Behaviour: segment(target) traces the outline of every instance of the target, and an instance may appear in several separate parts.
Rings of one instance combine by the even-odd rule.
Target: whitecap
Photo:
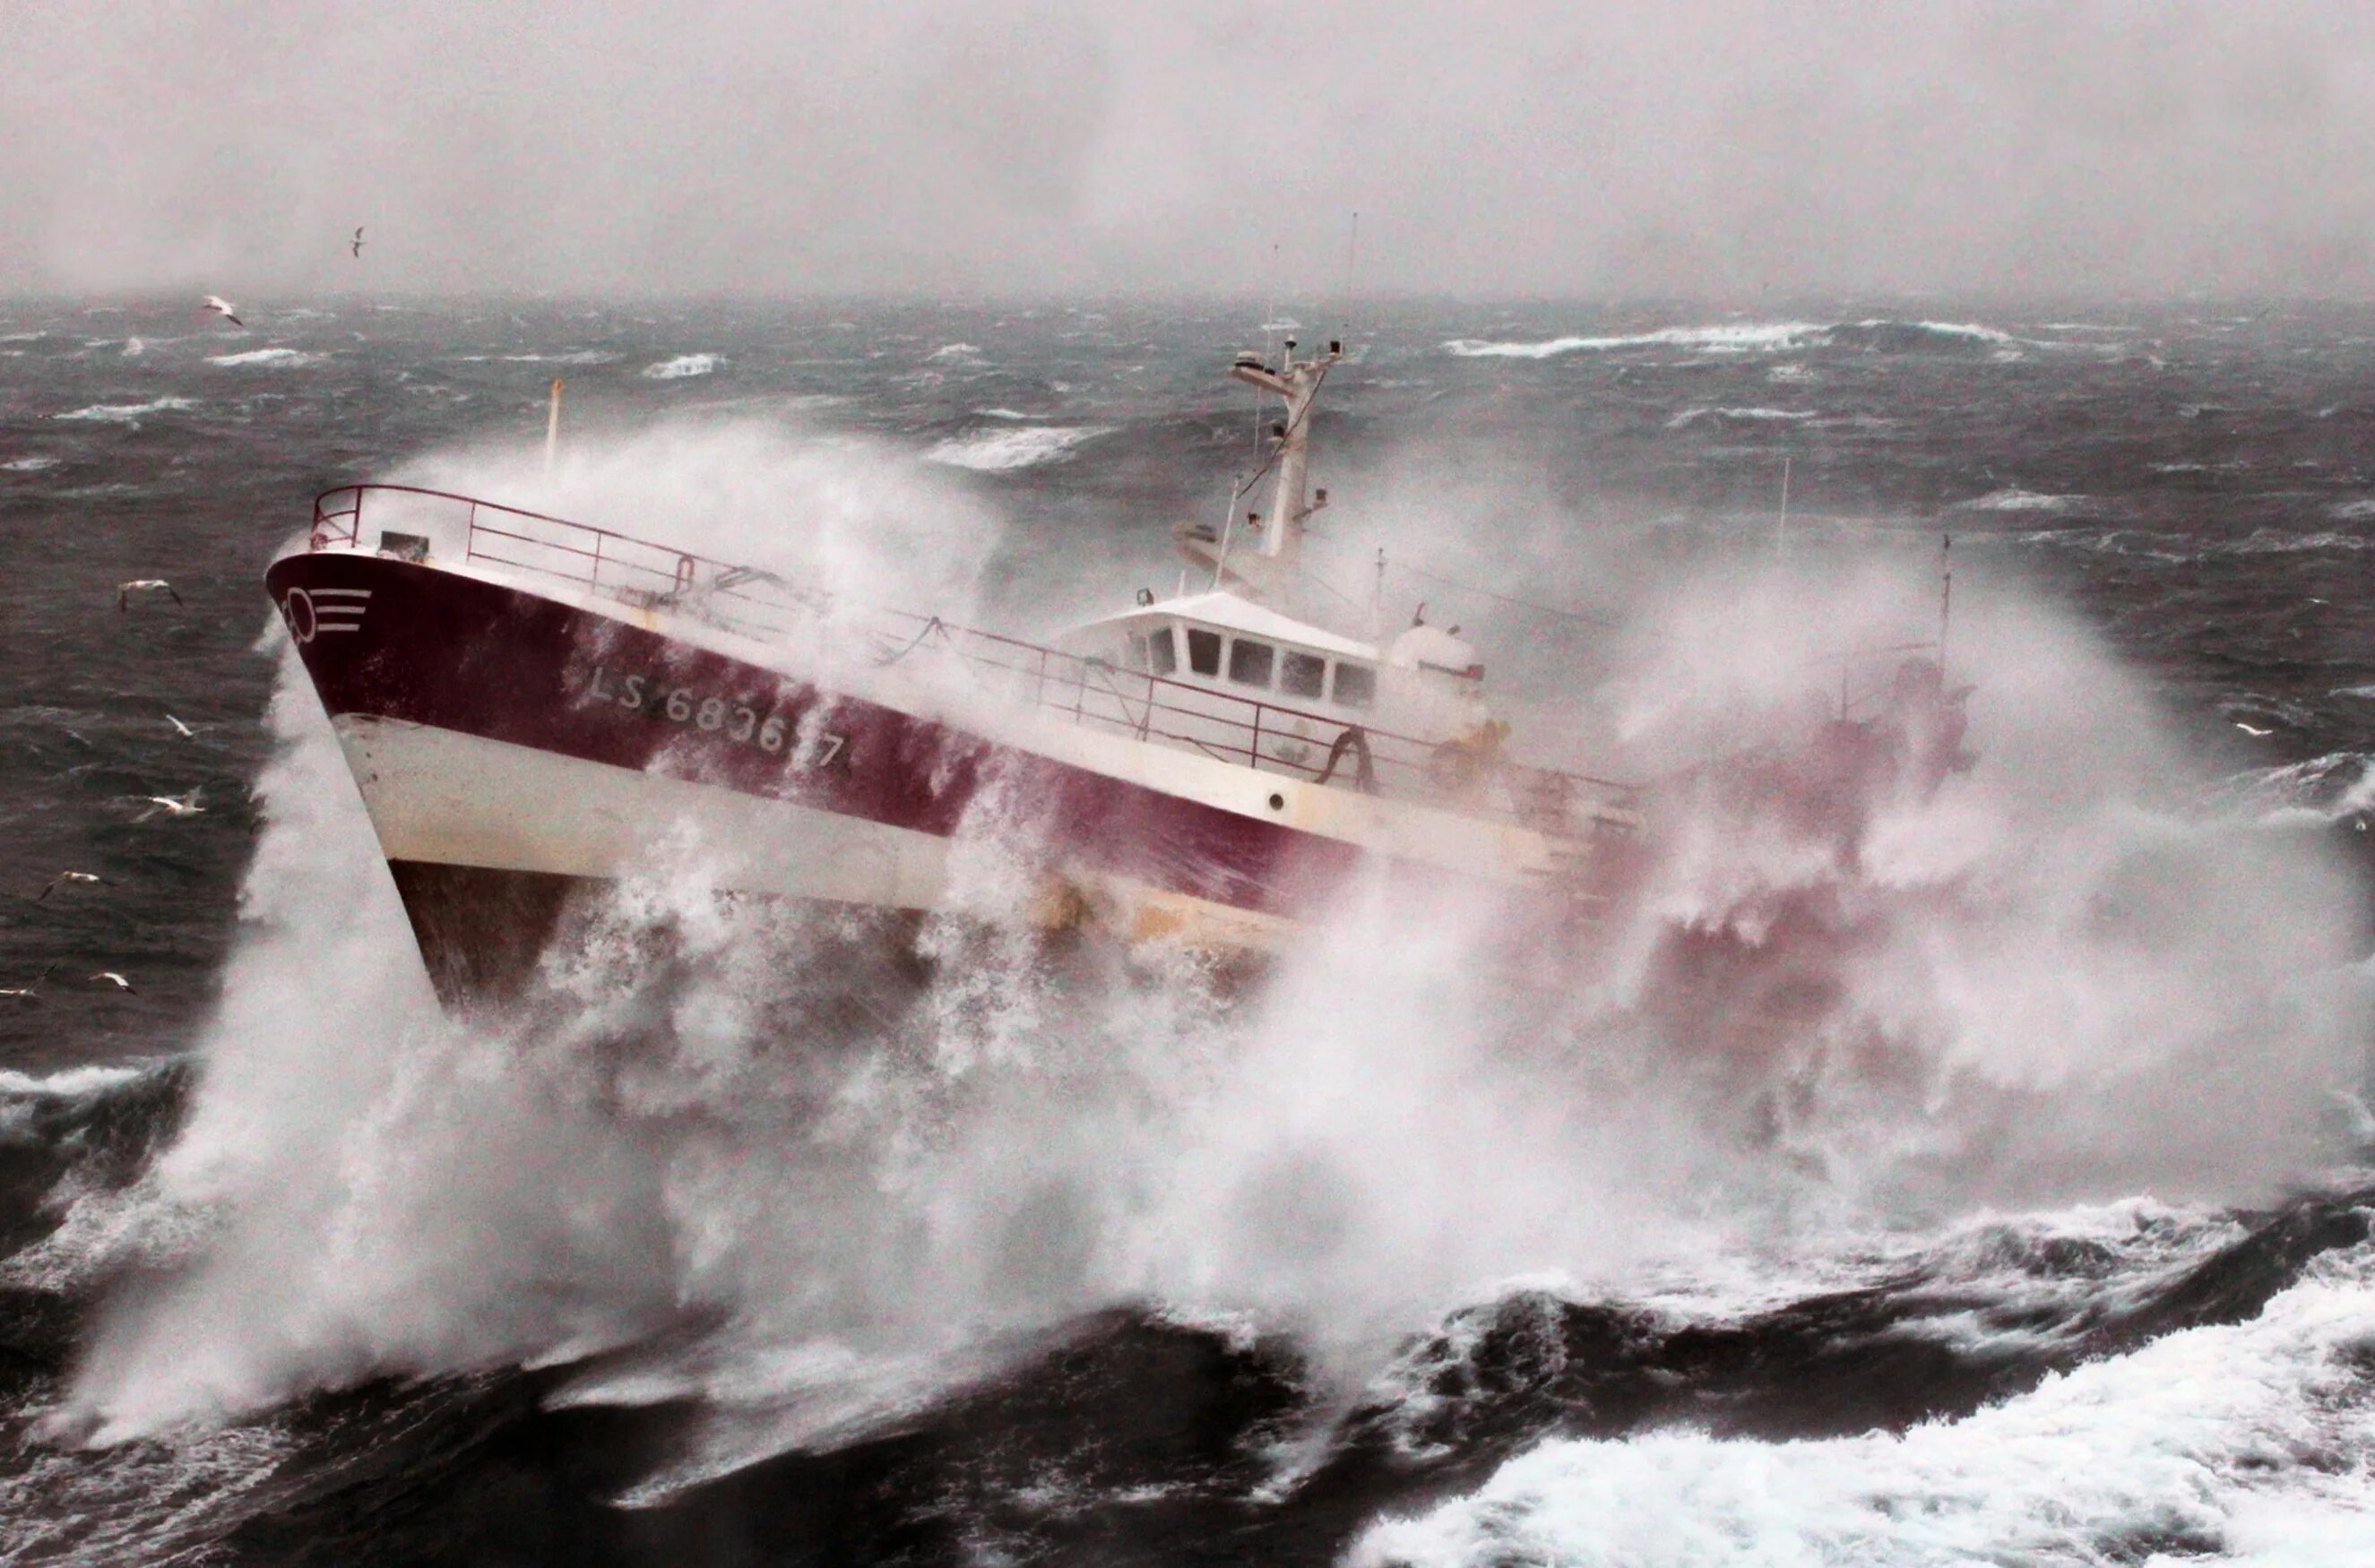
[[[1674,1429],[1619,1439],[1551,1439],[1506,1462],[1475,1491],[1368,1527],[1343,1558],[1353,1565],[1630,1562],[1640,1567],[1849,1561],[1919,1564],[2132,1560],[2142,1542],[2214,1541],[2235,1560],[2261,1562],[2364,1562],[2375,1550],[2375,1491],[2363,1467],[2331,1462],[2363,1445],[2356,1361],[2375,1327],[2367,1246],[2332,1255],[2248,1321],[2171,1332],[2133,1352],[2086,1363],[1963,1419],[1929,1421],[1904,1430],[1772,1444]]]
[[[301,368],[319,363],[322,357],[282,347],[274,347],[208,357],[208,363],[229,367]]]
[[[1108,427],[1031,427],[981,431],[942,441],[924,454],[927,461],[984,472],[1013,470],[1068,460],[1081,443],[1111,431]]]
[[[1669,430],[1684,428],[1704,419],[1750,422],[1788,422],[1808,420],[1816,417],[1813,411],[1778,409],[1759,407],[1739,407],[1699,406],[1680,410],[1666,422]]]
[[[647,366],[641,373],[645,379],[672,380],[713,374],[725,362],[722,356],[713,353],[693,353],[681,355]]]
[[[1959,503],[1959,509],[1999,512],[2036,512],[2061,513],[2087,508],[2095,503],[2095,498],[2075,494],[2050,494],[2030,491],[2016,486],[2002,488],[1978,498]]]
[[[2338,520],[2346,521],[2363,521],[2375,519],[2375,499],[2361,499],[2336,504],[2330,509],[2330,514]]]
[[[942,346],[926,357],[928,361],[939,361],[979,357],[982,351],[975,346],[969,343],[958,342]]]
[[[54,416],[57,421],[79,420],[124,424],[136,427],[140,419],[154,414],[187,410],[195,407],[194,400],[168,395],[142,404],[95,405]]]
[[[65,1069],[44,1076],[38,1076],[13,1069],[0,1069],[0,1094],[80,1097],[114,1088],[139,1077],[145,1069],[137,1067],[113,1067],[88,1065]]]
[[[1665,328],[1644,334],[1599,336],[1566,336],[1539,341],[1494,341],[1464,338],[1445,342],[1442,348],[1457,357],[1544,359],[1575,352],[1647,347],[1681,347],[1714,352],[1754,352],[1792,348],[1818,339],[1827,329],[1817,324],[1798,322],[1765,324],[1735,324]]]
[[[121,352],[124,357],[138,357],[146,351],[147,345],[144,339],[136,336],[127,337],[124,342]]]
[[[1010,421],[1022,421],[1032,419],[1038,417],[1022,411],[1004,407],[991,407],[974,410],[975,417]]]
[[[36,472],[56,466],[59,460],[50,456],[32,456],[0,462],[0,471],[27,472]]]

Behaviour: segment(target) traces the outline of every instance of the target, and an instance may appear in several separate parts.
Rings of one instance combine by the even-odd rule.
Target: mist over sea
[[[2375,803],[2375,311],[2249,305],[2035,309],[1835,300],[1765,309],[1405,301],[1263,331],[1261,312],[1225,304],[631,306],[258,302],[241,332],[176,303],[0,305],[0,1558],[29,1562],[2057,1563],[2375,1561],[2375,1327],[2368,817]],[[1702,819],[1604,984],[1539,993],[1479,962],[1481,912],[1361,899],[1256,986],[1182,952],[1050,951],[1027,927],[1028,864],[990,823],[956,854],[969,918],[932,924],[898,965],[832,917],[715,910],[664,852],[555,981],[582,1005],[533,1020],[439,1014],[349,776],[260,586],[323,488],[372,477],[481,493],[1033,637],[1180,583],[1171,525],[1220,517],[1263,423],[1226,364],[1284,334],[1350,341],[1317,422],[1315,568],[1360,631],[1383,548],[1387,611],[1463,626],[1530,760],[1673,767],[1819,719],[1849,649],[1935,637],[1950,565],[1954,678],[1972,682],[1972,772],[1880,823],[1853,886],[1719,816]],[[1778,896],[1814,889],[1833,913],[1823,961],[1668,996],[1648,956],[1674,930],[1763,943]],[[543,465],[545,396],[566,380],[560,461]],[[653,973],[638,935],[659,927],[689,956]],[[202,812],[140,820],[146,797],[195,792]]]

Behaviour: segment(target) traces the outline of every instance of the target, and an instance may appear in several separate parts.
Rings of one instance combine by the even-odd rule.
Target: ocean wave
[[[1757,353],[1823,348],[1910,353],[1990,348],[1999,356],[2016,356],[2026,341],[1979,324],[1870,319],[1829,324],[1801,322],[1723,324],[1664,328],[1639,334],[1607,336],[1572,336],[1535,341],[1502,341],[1465,338],[1446,341],[1441,348],[1457,357],[1545,359],[1571,353],[1645,348],[1679,348],[1711,353]]]
[[[1504,1463],[1479,1489],[1412,1515],[1370,1526],[1344,1558],[1354,1564],[1434,1568],[1509,1562],[1689,1564],[1838,1561],[1942,1563],[1980,1561],[2129,1562],[2168,1551],[2231,1553],[2252,1562],[2365,1561],[2374,1497],[2363,1471],[2330,1458],[2356,1452],[2364,1386],[2357,1356],[2375,1325],[2375,1260],[2362,1244],[2322,1258],[2316,1269],[2239,1320],[2180,1327],[2133,1350],[2088,1361],[1971,1414],[1889,1430],[1769,1443],[1673,1427],[1620,1438],[1556,1436]]]
[[[927,461],[979,471],[1008,471],[1069,460],[1083,442],[1111,432],[1110,427],[1030,426],[1022,428],[979,431],[940,442],[924,454]]]
[[[23,472],[37,472],[57,466],[59,459],[47,456],[32,456],[0,462],[0,471]]]
[[[2338,520],[2346,521],[2359,521],[2375,520],[2375,499],[2361,499],[2336,504],[2329,509],[2329,514]]]
[[[1816,417],[1813,411],[1777,409],[1758,407],[1734,407],[1699,406],[1680,410],[1667,421],[1666,428],[1672,430],[1683,429],[1704,419],[1746,422],[1792,422],[1811,419]]]
[[[648,366],[640,373],[646,379],[671,380],[708,375],[718,370],[726,362],[721,355],[712,353],[691,353],[678,356]]]
[[[943,345],[926,357],[928,361],[941,361],[956,360],[980,358],[982,350],[976,346],[963,341]]]
[[[1955,510],[2000,512],[2004,513],[2026,512],[2069,513],[2087,510],[2098,504],[2096,497],[2075,494],[2050,494],[2030,491],[2016,486],[2008,486],[1956,505]]]
[[[137,357],[145,353],[147,347],[145,340],[136,336],[124,338],[121,350],[123,357]]]
[[[89,1065],[65,1069],[41,1077],[12,1069],[0,1069],[0,1094],[65,1097],[78,1097],[109,1090],[139,1078],[146,1069],[141,1067]]]
[[[2375,541],[2362,536],[2327,532],[2298,533],[2274,528],[2260,528],[2243,539],[2217,542],[2204,548],[2203,554],[2216,556],[2243,556],[2298,553],[2332,550],[2360,551],[2369,548]]]
[[[1545,359],[1576,352],[1648,347],[1681,347],[1717,352],[1755,352],[1799,346],[1830,330],[1818,324],[1804,323],[1723,324],[1666,328],[1644,334],[1601,336],[1566,336],[1533,342],[1455,339],[1441,345],[1446,351],[1461,358],[1495,358]]]
[[[283,347],[272,347],[223,355],[208,356],[208,363],[229,367],[301,368],[320,363],[323,356]]]
[[[500,355],[469,355],[461,357],[464,362],[548,363],[573,365],[593,365],[613,362],[620,358],[618,354],[588,349],[551,353],[525,353]]]
[[[1033,419],[1035,416],[1021,411],[1005,407],[989,407],[973,410],[975,417],[1010,421],[1023,421]]]
[[[185,411],[197,407],[194,400],[167,395],[144,404],[107,404],[94,405],[54,416],[57,421],[76,420],[123,424],[136,427],[142,418],[161,413]]]

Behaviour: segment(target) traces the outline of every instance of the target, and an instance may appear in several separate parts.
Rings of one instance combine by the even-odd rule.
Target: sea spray
[[[2264,1184],[2316,1147],[2305,1109],[2351,1068],[2352,992],[2319,977],[2356,939],[2316,859],[2191,819],[2151,707],[2052,616],[2025,608],[1957,629],[1956,676],[1979,681],[1975,768],[1935,793],[1882,801],[1856,867],[1822,843],[1728,835],[1720,800],[1674,796],[1698,835],[1612,939],[1617,965],[1547,984],[1502,962],[1507,905],[1363,878],[1262,987],[1235,996],[1190,954],[1048,938],[1038,917],[1063,828],[992,792],[955,848],[959,908],[920,927],[717,899],[702,867],[721,850],[656,825],[651,851],[546,959],[543,998],[518,1017],[447,1019],[433,1008],[329,731],[291,665],[274,708],[286,749],[261,784],[269,819],[191,1129],[155,1178],[157,1203],[207,1220],[127,1279],[104,1314],[62,1430],[112,1438],[271,1405],[304,1389],[641,1347],[588,1376],[696,1391],[732,1409],[686,1474],[888,1420],[1099,1303],[1152,1300],[1295,1327],[1351,1382],[1410,1325],[1516,1274],[1604,1279],[1907,1194],[1950,1207],[2026,1183],[2097,1196],[2170,1170],[2201,1185]],[[467,490],[491,477],[543,506],[931,602],[931,589],[982,559],[983,516],[880,454],[734,427],[672,430],[578,453],[545,482],[520,454],[423,463],[416,476]],[[1802,738],[1831,700],[1830,652],[1896,629],[1924,585],[1885,574],[1707,578],[1673,587],[1624,647],[1609,705],[1647,758],[1679,761]],[[1657,1000],[1661,952],[1678,929],[1769,950],[1758,909],[1807,893],[1830,901],[1837,940],[1800,958],[1827,1000],[1763,1055],[1743,1060]],[[2218,1051],[2251,1066],[2248,1119],[2178,1092]],[[2148,918],[2104,914],[2144,866]],[[1727,1011],[1718,973],[1696,1015]]]

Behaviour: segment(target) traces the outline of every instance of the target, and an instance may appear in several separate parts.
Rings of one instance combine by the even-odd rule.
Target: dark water
[[[242,336],[173,306],[17,305],[0,320],[0,1554],[24,1562],[1242,1562],[2367,1561],[2375,1551],[2368,1428],[2375,1297],[2355,1037],[2295,1071],[2294,993],[2359,986],[2361,798],[2375,722],[2375,612],[2363,590],[2375,541],[2375,314],[2337,312],[2108,309],[2074,315],[1835,304],[1747,321],[1687,311],[1409,306],[1367,311],[1320,428],[1324,570],[1356,595],[1368,565],[1357,503],[1394,498],[1393,600],[1425,597],[1552,695],[1667,580],[1767,549],[1787,456],[1794,560],[1818,578],[1873,560],[1925,584],[1940,534],[1954,534],[1960,603],[2035,603],[2102,652],[2026,700],[2086,709],[2097,672],[2127,671],[2178,777],[2119,778],[2193,835],[2074,890],[2094,922],[2136,920],[2115,943],[1998,958],[1998,982],[2116,963],[2145,975],[2119,996],[2176,993],[2227,949],[2313,927],[2333,939],[2236,973],[2282,975],[2213,1072],[2080,1090],[2092,1023],[2019,1010],[2008,986],[1967,1006],[2062,1053],[2018,1089],[2086,1106],[2022,1157],[2052,1179],[1880,1204],[1829,1173],[1943,1117],[1940,1094],[1846,1096],[1835,1081],[1699,1085],[1752,1122],[1800,1099],[1799,1139],[1745,1137],[1747,1217],[1608,1199],[1604,1228],[1670,1235],[1595,1268],[1555,1238],[1478,1254],[1495,1267],[1360,1304],[1356,1349],[1313,1323],[1394,1256],[1325,1261],[1286,1292],[1195,1287],[1169,1265],[965,1320],[976,1298],[903,1303],[930,1350],[832,1421],[793,1421],[682,1368],[868,1335],[768,1313],[811,1283],[654,1286],[633,1259],[703,1232],[672,1192],[597,1215],[629,1299],[600,1334],[523,1303],[603,1298],[578,1249],[520,1265],[492,1193],[519,1176],[500,1156],[436,1167],[372,1257],[428,1256],[461,1230],[517,1274],[448,1300],[438,1270],[340,1300],[361,1330],[275,1332],[326,1309],[234,1243],[269,1192],[159,1166],[210,1095],[237,1109],[241,1149],[314,1148],[367,1194],[389,1149],[348,1127],[306,1145],[307,1082],[372,1056],[370,1026],[288,1051],[272,1089],[227,1066],[269,1051],[278,997],[234,953],[318,950],[328,992],[351,908],[384,902],[356,813],[311,819],[259,783],[306,731],[310,691],[287,684],[258,579],[320,489],[486,439],[533,442],[549,376],[569,378],[569,442],[628,451],[655,427],[759,427],[794,454],[863,452],[999,532],[980,562],[984,620],[1031,627],[1172,573],[1163,535],[1246,468],[1250,411],[1215,372],[1256,334],[1228,309],[370,307],[257,308]],[[1413,1184],[1382,1207],[1489,1216],[1539,1199],[1506,1171],[1385,1152],[1355,1168]],[[670,1102],[615,1154],[579,1141],[530,1185],[667,1181],[694,1115]],[[761,1138],[731,1146],[760,1207],[845,1223],[811,1162],[773,1186]],[[371,1203],[337,1199],[280,1227],[316,1253]],[[946,962],[951,1017],[1011,959],[995,951]],[[1990,758],[2027,753],[1983,685],[1974,737]],[[2129,1148],[2187,1141],[2204,1151],[2178,1183]],[[202,814],[141,820],[144,798],[196,789]],[[2139,1119],[2129,1143],[2079,1125],[2107,1104]],[[2026,781],[1984,758],[1975,785],[2016,801]],[[155,575],[180,594],[117,604],[118,583]],[[2319,873],[2295,876],[2251,847],[2275,837]],[[1573,606],[1591,621],[1546,617],[1495,595]]]

